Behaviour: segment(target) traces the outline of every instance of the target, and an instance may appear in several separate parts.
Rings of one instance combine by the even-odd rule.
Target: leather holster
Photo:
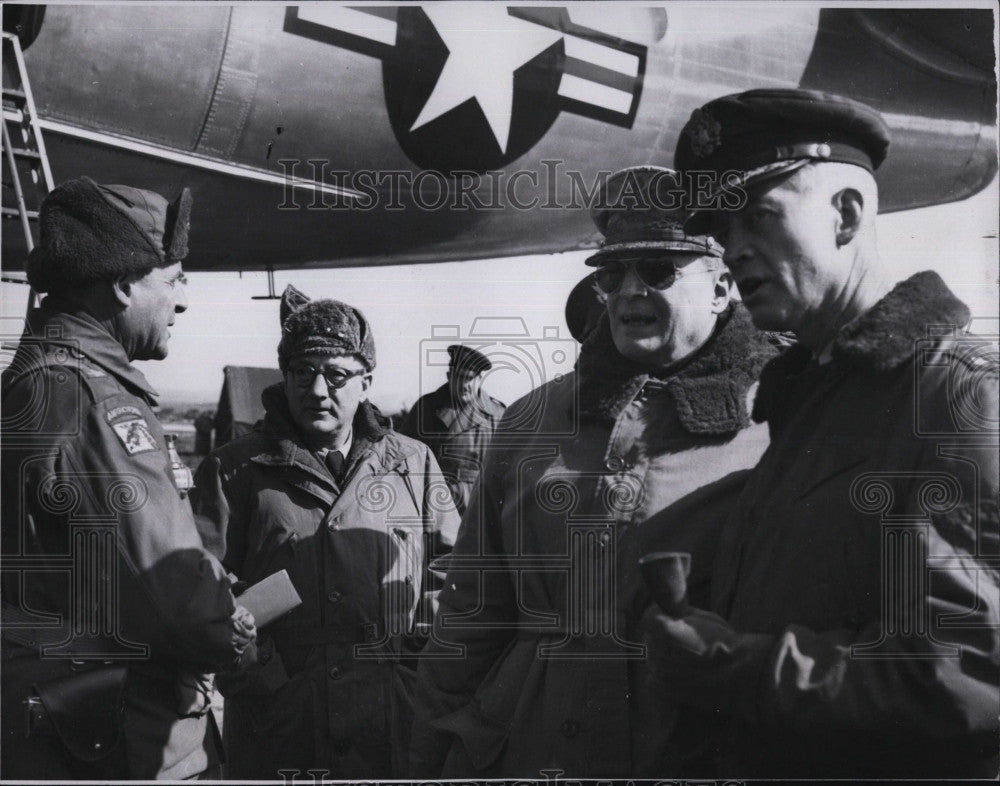
[[[28,735],[52,733],[61,741],[72,757],[84,762],[96,762],[110,755],[120,743],[122,734],[123,702],[123,688],[126,671],[125,667],[102,667],[77,673],[33,685],[35,695],[27,699]]]

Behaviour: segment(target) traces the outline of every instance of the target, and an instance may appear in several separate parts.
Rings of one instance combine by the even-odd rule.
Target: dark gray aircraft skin
[[[472,23],[459,17],[465,4],[393,7],[206,5],[4,6],[4,29],[21,28],[27,67],[56,182],[86,174],[102,182],[122,182],[171,194],[188,184],[196,199],[189,270],[367,266],[538,254],[591,247],[598,241],[584,205],[602,174],[639,162],[670,166],[678,133],[694,108],[715,96],[757,87],[806,87],[851,96],[883,111],[894,135],[888,160],[878,173],[883,212],[960,201],[988,186],[998,171],[992,10],[859,9],[772,5],[720,11],[708,3],[646,8],[605,4],[515,7],[478,3]],[[10,222],[2,240],[5,269],[22,268],[25,240]]]

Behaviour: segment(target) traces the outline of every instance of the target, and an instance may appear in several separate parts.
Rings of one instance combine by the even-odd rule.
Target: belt
[[[71,626],[65,622],[52,626],[40,625],[37,618],[20,608],[9,603],[3,603],[0,607],[0,635],[6,641],[37,652],[42,648],[61,645],[58,656],[71,658],[75,656],[82,658],[112,660],[117,654],[126,655],[120,646],[112,639],[100,636],[74,636]]]

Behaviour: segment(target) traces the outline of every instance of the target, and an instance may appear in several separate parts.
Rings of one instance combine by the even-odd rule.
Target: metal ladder
[[[3,85],[2,90],[2,145],[4,160],[2,219],[7,220],[19,219],[29,254],[35,244],[33,225],[37,225],[41,202],[54,186],[50,167],[28,78],[20,42],[16,34],[2,32]],[[3,271],[0,278],[3,282],[27,284],[26,274],[20,272]],[[29,297],[29,309],[35,305],[36,296],[33,290]],[[30,185],[31,194],[25,189]]]

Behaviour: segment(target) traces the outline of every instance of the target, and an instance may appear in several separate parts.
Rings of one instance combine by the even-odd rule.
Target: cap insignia
[[[693,111],[687,130],[692,150],[697,157],[702,158],[708,156],[721,145],[721,124],[706,110],[700,108]]]

